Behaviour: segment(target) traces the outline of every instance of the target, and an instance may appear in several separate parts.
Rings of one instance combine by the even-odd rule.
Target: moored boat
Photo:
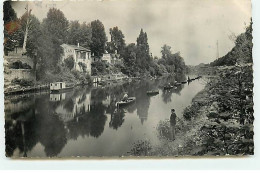
[[[134,102],[135,102],[136,98],[134,97],[129,97],[128,99],[124,101],[122,100],[116,103],[116,106],[119,107],[125,106],[130,104]]]
[[[177,86],[181,85],[181,83],[176,83],[175,86]]]
[[[69,90],[73,88],[73,86],[68,86],[70,87],[66,86],[65,82],[56,82],[54,83],[50,83],[50,91],[53,92],[63,92]]]
[[[168,86],[164,86],[164,90],[172,89],[174,86],[170,86],[172,85]]]
[[[151,91],[147,91],[147,95],[155,95],[159,94],[159,90],[149,90]]]

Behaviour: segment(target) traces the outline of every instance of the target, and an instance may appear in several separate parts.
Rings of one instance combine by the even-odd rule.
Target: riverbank
[[[161,141],[159,145],[153,146],[147,141],[143,141],[135,145],[130,153],[133,155],[145,155],[152,156],[156,155],[165,156],[183,156],[190,155],[194,156],[205,155],[216,155],[220,156],[229,155],[254,155],[253,128],[253,123],[254,119],[253,114],[253,77],[252,64],[241,66],[236,66],[222,67],[218,68],[216,75],[201,79],[205,84],[205,88],[194,97],[190,106],[184,109],[183,116],[176,117],[176,125],[172,126],[170,120],[162,121],[157,125],[158,136]]]

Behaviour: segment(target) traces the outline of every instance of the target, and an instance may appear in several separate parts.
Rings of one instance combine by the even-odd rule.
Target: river
[[[157,127],[160,121],[170,119],[170,110],[174,108],[178,117],[182,116],[183,109],[189,105],[196,94],[204,88],[204,83],[200,80],[196,80],[188,84],[184,84],[175,89],[167,90],[163,90],[163,86],[169,82],[186,80],[186,76],[180,76],[175,79],[172,77],[168,77],[151,80],[141,80],[117,84],[111,84],[104,87],[77,87],[70,91],[61,94],[39,93],[11,96],[5,97],[5,118],[6,148],[6,155],[10,157],[59,157],[82,156],[118,156],[127,155],[135,143],[141,140],[147,140],[156,145],[159,141]],[[115,105],[122,97],[124,92],[128,92],[128,95],[136,97],[136,102],[121,109],[117,109]],[[159,94],[154,96],[147,96],[146,91],[159,88]]]

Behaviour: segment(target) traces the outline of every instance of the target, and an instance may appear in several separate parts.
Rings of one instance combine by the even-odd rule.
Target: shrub
[[[33,86],[34,84],[33,80],[24,79],[20,79],[16,78],[12,80],[11,83],[22,86]]]
[[[69,68],[71,71],[73,69],[74,65],[74,58],[71,56],[70,56],[64,60],[65,66]]]
[[[17,61],[15,62],[11,64],[10,63],[10,68],[13,69],[32,69],[31,66],[26,63],[22,63],[21,61]]]

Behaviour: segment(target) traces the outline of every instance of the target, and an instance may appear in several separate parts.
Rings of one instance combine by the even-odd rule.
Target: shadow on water
[[[172,93],[180,94],[183,87],[182,85],[175,89],[167,91],[162,89],[165,84],[177,81],[182,81],[186,79],[185,75],[179,75],[177,78],[169,77],[153,80],[148,79],[139,81],[134,81],[130,83],[124,83],[120,85],[109,85],[103,88],[87,87],[82,87],[76,88],[72,91],[64,93],[56,94],[27,95],[20,98],[12,97],[6,98],[5,108],[6,150],[6,155],[10,157],[13,156],[20,156],[27,157],[28,153],[39,143],[43,146],[45,155],[50,157],[57,156],[62,150],[69,140],[76,140],[80,137],[90,137],[99,138],[105,130],[105,126],[108,119],[108,128],[118,130],[125,122],[126,113],[133,113],[136,111],[142,125],[148,118],[148,113],[151,97],[147,95],[146,91],[160,88],[161,96],[164,103],[170,102]],[[121,100],[124,92],[128,92],[129,96],[136,97],[136,103],[122,109],[116,108],[116,102]],[[174,129],[174,119],[171,125],[172,130],[171,138],[174,139],[175,132]]]

